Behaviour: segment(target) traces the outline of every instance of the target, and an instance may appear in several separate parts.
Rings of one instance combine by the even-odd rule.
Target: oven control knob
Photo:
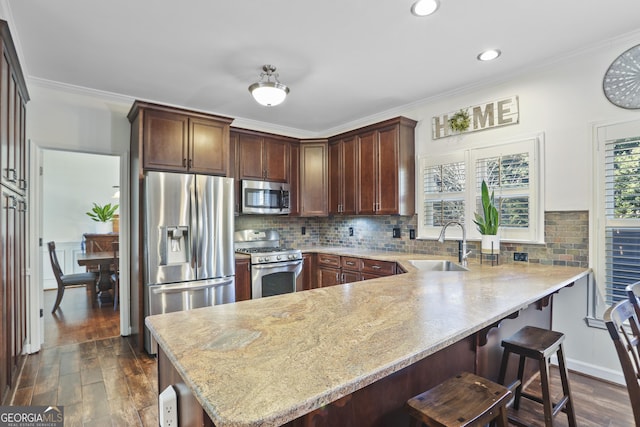
[[[287,257],[291,260],[295,260],[296,258],[297,257],[293,254],[292,254]]]
[[[259,257],[258,260],[258,262],[263,262],[267,261],[267,259],[263,257]]]
[[[278,261],[282,259],[282,256],[278,255],[276,256],[276,260],[278,260]]]

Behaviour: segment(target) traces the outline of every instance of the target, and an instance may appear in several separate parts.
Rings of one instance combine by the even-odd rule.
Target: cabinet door
[[[376,143],[377,131],[371,131],[358,136],[358,161],[360,166],[358,172],[358,180],[359,196],[357,209],[359,214],[374,214],[376,211],[377,196],[376,173],[378,165],[376,154]]]
[[[377,163],[376,167],[377,179],[377,195],[376,193],[377,205],[376,214],[388,215],[398,213],[399,205],[399,178],[398,163],[399,155],[398,126],[394,125],[378,131],[377,140]]]
[[[318,287],[325,287],[337,285],[341,283],[341,270],[339,269],[318,265]]]
[[[342,270],[341,281],[341,283],[351,283],[359,281],[363,280],[360,272],[346,270]]]
[[[239,179],[247,179],[262,180],[264,175],[262,156],[262,137],[260,136],[245,134],[239,134],[237,142],[238,146],[237,150],[238,154],[238,175]]]
[[[187,171],[188,143],[188,117],[183,115],[167,112],[147,110],[144,117],[143,156],[143,164],[145,169],[151,169],[173,171]]]
[[[318,287],[316,279],[317,273],[317,269],[315,263],[316,255],[311,253],[303,253],[303,268],[302,272],[300,276],[302,282],[301,285],[302,290],[314,289]]]
[[[346,215],[355,215],[357,211],[357,182],[358,166],[357,161],[358,157],[357,150],[357,141],[355,137],[351,137],[351,138],[344,140],[342,144],[342,173],[343,177],[342,192],[343,196],[342,201],[343,205],[342,209],[342,213]]]
[[[302,197],[300,183],[301,178],[300,171],[300,144],[296,143],[292,143],[290,146],[290,171],[289,175],[290,179],[290,191],[291,191],[289,203],[290,207],[290,216],[296,216],[300,215],[300,201]]]
[[[190,130],[189,134],[190,144],[188,167],[190,171],[205,174],[226,176],[228,168],[229,156],[229,126],[225,123],[218,122],[213,120],[190,118],[189,125]]]
[[[9,160],[11,156],[9,137],[9,116],[8,112],[9,106],[9,99],[8,92],[10,76],[9,63],[6,54],[6,50],[2,44],[4,54],[1,59],[0,68],[0,155],[1,167],[0,176],[3,183],[9,183],[12,179],[12,172]]]
[[[282,182],[289,182],[289,177],[288,173],[289,169],[289,149],[290,143],[288,142],[265,137],[263,143],[263,166],[265,170],[265,174],[264,176],[267,181]]]
[[[251,299],[251,284],[250,263],[250,259],[236,259],[235,264],[235,298],[236,302],[241,301],[247,300]]]
[[[310,144],[302,144],[300,148],[300,216],[326,216],[328,213],[328,205],[327,200],[328,190],[327,167],[327,143],[312,143]]]
[[[343,175],[342,160],[342,141],[337,141],[329,144],[328,151],[328,167],[329,171],[328,175],[329,183],[328,205],[330,214],[337,214],[342,212],[343,196],[343,184],[342,179]]]

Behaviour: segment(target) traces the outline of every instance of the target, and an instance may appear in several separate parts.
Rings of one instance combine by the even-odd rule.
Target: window
[[[627,285],[640,280],[640,121],[600,127],[597,131],[598,137],[596,154],[598,165],[596,176],[596,209],[595,216],[601,220],[596,221],[595,239],[596,243],[596,254],[594,266],[596,272],[596,280],[601,297],[595,301],[605,303],[596,305],[596,316],[600,317],[605,308],[627,297],[623,291]]]
[[[467,236],[472,239],[480,237],[472,221],[474,212],[481,212],[480,188],[483,180],[487,181],[490,191],[494,191],[501,218],[500,238],[505,241],[542,242],[544,238],[543,215],[540,192],[541,188],[541,165],[539,152],[541,148],[541,136],[531,139],[437,156],[422,156],[419,161],[421,175],[418,220],[419,238],[437,238],[441,228],[447,221],[456,220],[462,222],[467,230]],[[457,228],[451,231],[451,237],[460,238]]]

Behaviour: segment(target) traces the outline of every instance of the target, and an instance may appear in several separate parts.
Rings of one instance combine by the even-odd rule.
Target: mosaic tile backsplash
[[[417,228],[417,217],[385,216],[364,217],[360,216],[344,216],[313,218],[301,218],[282,216],[260,215],[243,215],[235,217],[235,230],[248,229],[274,229],[280,232],[282,246],[294,247],[325,246],[338,246],[376,251],[392,251],[425,254],[457,256],[457,241],[448,241],[442,244],[434,240],[410,240],[409,230]],[[520,244],[501,242],[500,263],[513,263],[513,252],[527,252],[529,257],[529,262],[553,265],[588,267],[589,220],[587,211],[555,211],[545,213],[545,244]],[[480,242],[472,241],[467,243],[472,252],[469,258],[477,258],[480,250]],[[392,228],[401,228],[401,238],[392,238]],[[349,236],[349,228],[353,228],[353,236]],[[304,226],[305,234],[301,234]]]

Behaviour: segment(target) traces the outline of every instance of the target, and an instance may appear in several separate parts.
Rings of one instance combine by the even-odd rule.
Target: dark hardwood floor
[[[55,291],[45,291],[45,342],[41,351],[27,357],[12,405],[64,405],[65,426],[157,426],[157,360],[133,349],[128,339],[119,335],[119,314],[111,305],[92,310],[85,287],[67,289],[59,311],[53,316],[49,311],[55,299]],[[578,427],[629,427],[634,425],[627,389],[574,373],[569,373]],[[533,427],[544,426],[540,406],[523,399],[518,415],[523,422]],[[553,379],[552,392],[557,398],[561,393],[557,371],[552,369]],[[560,413],[555,418],[554,426],[563,427],[568,426],[566,414]],[[534,382],[529,390],[539,389],[539,382]]]
[[[157,426],[157,367],[155,359],[136,351],[130,344],[128,339],[120,336],[119,313],[109,306],[92,309],[86,287],[67,288],[59,310],[51,315],[50,310],[55,300],[56,291],[45,291],[44,343],[40,352],[27,356],[12,405],[64,405],[65,426]]]

